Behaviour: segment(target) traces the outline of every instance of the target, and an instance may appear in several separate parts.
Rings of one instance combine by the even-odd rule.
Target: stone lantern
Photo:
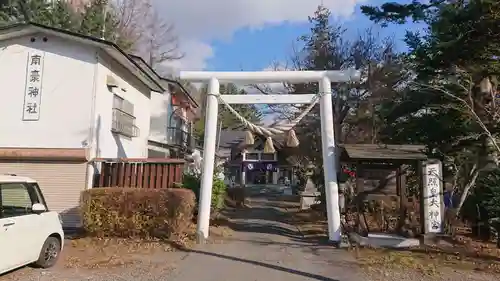
[[[313,176],[315,167],[311,164],[307,166],[305,187],[301,193],[300,191],[300,202],[301,208],[302,210],[306,209],[310,209],[311,205],[318,204],[319,202],[319,198],[321,194],[316,187],[314,183],[311,178]]]

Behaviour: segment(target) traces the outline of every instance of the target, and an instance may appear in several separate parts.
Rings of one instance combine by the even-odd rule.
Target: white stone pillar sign
[[[422,219],[425,234],[433,234],[442,233],[444,230],[444,205],[443,198],[442,163],[438,160],[429,160],[423,164],[423,169],[422,173],[423,179],[423,187],[422,191],[423,209],[422,215],[424,216]]]

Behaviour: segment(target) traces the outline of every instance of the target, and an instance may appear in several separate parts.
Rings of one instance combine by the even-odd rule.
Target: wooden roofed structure
[[[425,152],[425,146],[419,145],[397,145],[375,144],[344,144],[339,146],[341,164],[350,166],[355,169],[356,177],[355,203],[360,208],[368,202],[383,202],[389,207],[395,205],[399,205],[399,220],[396,228],[400,232],[405,223],[405,219],[408,213],[407,207],[409,202],[408,198],[409,194],[406,187],[406,181],[407,167],[412,166],[418,169],[418,164],[428,159]],[[359,226],[365,228],[360,231],[366,233],[369,231],[368,226],[360,219]]]

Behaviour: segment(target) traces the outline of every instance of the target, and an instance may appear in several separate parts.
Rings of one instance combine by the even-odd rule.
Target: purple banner
[[[243,162],[243,168],[249,171],[258,170],[270,171],[275,172],[277,168],[278,164],[277,162],[258,162],[256,161],[252,162],[248,161],[250,162]]]

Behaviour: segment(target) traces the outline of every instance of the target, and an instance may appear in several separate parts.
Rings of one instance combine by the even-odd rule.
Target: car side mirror
[[[38,214],[42,213],[46,211],[46,209],[44,205],[39,203],[36,203],[32,205],[32,212],[36,214]]]

